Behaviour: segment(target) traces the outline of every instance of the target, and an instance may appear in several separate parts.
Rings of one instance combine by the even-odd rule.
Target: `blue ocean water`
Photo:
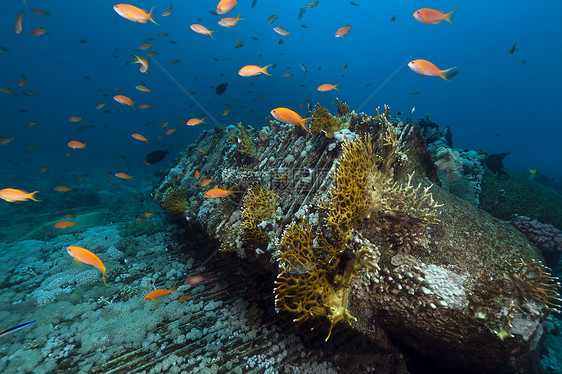
[[[160,25],[135,23],[116,15],[111,2],[61,0],[55,3],[29,0],[27,5],[15,0],[2,4],[2,46],[10,50],[0,55],[1,86],[13,89],[19,96],[1,95],[2,124],[0,137],[17,137],[10,145],[1,147],[0,167],[10,169],[16,163],[23,176],[44,163],[61,172],[112,171],[121,168],[115,152],[124,153],[132,172],[143,169],[140,161],[148,150],[175,147],[175,153],[202,130],[219,123],[261,126],[270,110],[276,107],[289,107],[305,115],[305,108],[298,108],[305,98],[335,109],[330,103],[336,96],[348,102],[352,109],[372,114],[377,106],[388,104],[396,112],[408,113],[415,106],[414,119],[428,115],[441,126],[451,126],[455,148],[483,149],[491,153],[512,152],[504,161],[507,167],[525,174],[530,167],[556,178],[562,174],[558,144],[560,129],[557,119],[562,73],[558,67],[561,27],[556,18],[562,7],[558,2],[531,2],[524,6],[505,1],[456,4],[444,0],[422,5],[419,1],[387,2],[367,2],[321,1],[316,8],[308,8],[299,21],[300,2],[257,1],[253,9],[251,1],[240,1],[229,17],[241,12],[243,20],[234,28],[223,28],[216,23],[221,17],[210,13],[216,6],[213,1],[174,2],[172,17],[160,17],[160,13],[169,7],[169,2],[137,1],[134,5],[148,9],[155,5],[154,18]],[[417,75],[406,66],[409,59],[428,59],[443,70],[457,65],[459,74],[449,83],[439,78]],[[463,5],[453,16],[454,25],[445,22],[435,25],[420,24],[411,16],[414,10],[426,5],[447,11]],[[126,65],[134,53],[146,56],[138,47],[150,37],[156,40],[148,74],[140,73],[136,64]],[[271,76],[239,77],[237,71],[246,64],[273,65]],[[116,87],[138,104],[151,103],[152,108],[134,111],[112,100]],[[87,142],[87,152],[73,152],[72,157],[64,157],[68,140]],[[207,125],[191,128],[177,122],[191,119],[191,115],[208,117]],[[188,25],[198,22],[215,31],[213,38],[193,32]],[[19,12],[25,12],[23,33],[16,35],[12,27]],[[315,87],[324,83],[339,83],[339,91],[318,92]],[[167,121],[178,130],[172,136],[156,137],[165,133],[160,124]],[[349,23],[352,32],[342,38],[334,38],[335,30]],[[46,27],[48,34],[39,38],[29,34],[33,27]],[[149,138],[150,146],[130,138],[135,131]],[[292,34],[283,38],[272,31],[273,26],[281,26]],[[227,93],[217,97],[214,87],[228,81]],[[52,14],[44,17],[30,12],[33,7],[44,8]],[[137,91],[134,87],[142,82],[153,91],[149,94]],[[83,116],[83,123],[68,123],[69,116]],[[16,85],[23,73],[28,83],[19,90]],[[197,107],[185,92],[192,92],[202,108]],[[265,21],[274,13],[280,17],[270,25]],[[76,129],[83,124],[97,126],[80,132]],[[36,92],[37,97],[22,96],[26,89]],[[106,101],[108,113],[94,106]],[[234,48],[235,40],[244,40],[244,47]],[[307,66],[308,73],[299,72],[299,62]],[[37,150],[25,151],[30,144],[39,144]],[[24,126],[29,121],[40,121],[36,127]],[[516,42],[516,53],[506,53]],[[168,64],[175,59],[181,60],[174,67]],[[219,114],[229,108],[227,117]],[[281,76],[288,71],[293,77]],[[166,37],[155,36],[165,31]]]

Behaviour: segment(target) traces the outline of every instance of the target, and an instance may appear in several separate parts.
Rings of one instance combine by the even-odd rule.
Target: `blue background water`
[[[261,126],[272,108],[288,107],[306,115],[305,107],[299,108],[306,98],[336,110],[330,102],[338,96],[356,110],[374,114],[376,107],[388,103],[395,113],[401,109],[404,119],[411,108],[416,106],[415,120],[429,113],[436,123],[452,128],[455,147],[486,150],[491,153],[512,152],[505,160],[506,166],[524,174],[531,167],[556,178],[562,174],[559,106],[560,102],[562,26],[559,21],[562,3],[554,1],[529,2],[487,1],[378,2],[359,0],[356,7],[348,1],[321,1],[317,8],[307,9],[301,21],[297,18],[306,1],[259,1],[253,10],[250,1],[241,1],[226,17],[240,15],[244,20],[230,30],[216,24],[221,17],[210,14],[218,1],[175,1],[172,17],[159,16],[171,4],[166,1],[135,0],[132,4],[149,10],[155,4],[154,19],[161,25],[133,23],[115,14],[112,1],[27,1],[2,1],[0,16],[0,45],[11,51],[0,54],[0,87],[11,88],[19,94],[15,97],[0,93],[1,120],[0,136],[17,138],[12,143],[0,147],[0,166],[3,170],[2,187],[35,189],[34,181],[45,176],[37,171],[43,165],[62,177],[68,174],[89,174],[97,178],[120,171],[138,175],[146,167],[140,162],[148,152],[169,147],[174,156],[200,132],[216,123]],[[430,60],[442,69],[458,66],[459,74],[448,83],[440,78],[417,75],[406,66],[408,60],[420,58]],[[451,24],[423,25],[411,17],[416,8],[427,7],[449,11],[460,4]],[[148,74],[139,73],[139,64],[127,65],[133,53],[145,56],[147,51],[135,50],[149,37],[156,38]],[[277,64],[269,76],[241,77],[236,73],[245,64]],[[112,100],[117,86],[138,104],[151,102],[152,108],[132,110]],[[193,32],[188,25],[198,22],[216,31],[213,38]],[[191,128],[177,122],[204,115],[209,124]],[[87,143],[87,149],[73,151],[71,157],[65,157],[70,139]],[[25,12],[23,34],[16,35],[12,26],[19,12]],[[317,92],[318,84],[339,82],[340,91]],[[346,24],[351,25],[351,33],[343,38],[334,38],[335,30]],[[50,33],[40,38],[29,34],[33,27],[45,27]],[[281,26],[292,33],[284,39],[272,31],[273,26]],[[214,87],[223,82],[230,83],[225,94],[217,97]],[[149,146],[130,137],[135,131],[149,138]],[[51,11],[51,16],[39,16],[29,11],[35,7]],[[15,86],[24,73],[28,82],[22,89]],[[150,94],[134,89],[140,83],[152,89]],[[84,122],[69,123],[70,116],[84,117]],[[192,92],[203,109],[195,105],[186,92]],[[310,73],[299,72],[298,63],[305,63]],[[22,96],[24,90],[36,91],[37,97]],[[272,25],[265,21],[273,14],[280,16]],[[245,46],[235,49],[234,40],[244,40]],[[27,121],[40,121],[36,127],[26,127]],[[518,52],[506,53],[516,41]],[[108,102],[103,110],[94,109],[100,102]],[[82,125],[97,125],[83,131],[76,130]],[[178,128],[175,133],[166,137],[165,130]],[[39,144],[36,150],[25,150],[29,144]],[[168,64],[174,59],[182,60],[173,67]],[[232,110],[226,117],[219,114],[226,109]],[[293,73],[293,77],[282,77],[285,72]],[[164,130],[160,124],[170,121]],[[167,37],[155,36],[164,31]]]

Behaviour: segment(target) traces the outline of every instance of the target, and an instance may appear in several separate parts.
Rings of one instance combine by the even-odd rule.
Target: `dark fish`
[[[278,42],[280,45],[284,43],[284,40],[282,39],[281,38]]]
[[[255,6],[257,5],[257,0],[253,0],[251,7],[252,9],[256,7]]]
[[[163,150],[158,150],[147,154],[145,160],[150,164],[154,164],[159,162],[163,160],[169,152],[167,151],[169,150],[161,151]]]
[[[417,95],[421,93],[420,92],[416,90],[414,90],[410,93],[413,95]]]
[[[507,52],[510,54],[512,54],[518,50],[516,47],[517,43],[514,43],[514,44],[511,48],[507,49]]]
[[[307,8],[312,8],[316,7],[319,3],[320,2],[319,0],[317,1],[308,2],[306,5]]]
[[[456,71],[452,71],[446,74],[447,81],[448,80],[449,80],[456,76],[459,72],[457,69]]]
[[[260,39],[254,36],[250,37],[254,40],[258,41]]]
[[[523,64],[526,64],[528,62],[526,61],[528,60],[525,59],[521,60],[522,65]]]
[[[5,330],[1,331],[0,332],[0,337],[3,336],[7,335],[14,332],[31,325],[35,323],[37,321],[30,321],[32,322],[27,322],[19,324]]]
[[[173,40],[169,40],[169,43],[176,45],[178,45],[176,44],[178,43]]]
[[[85,78],[86,80],[90,80],[92,79],[88,76],[83,76],[83,78]]]
[[[492,154],[488,155],[485,161],[487,167],[494,173],[499,177],[503,174],[507,175],[503,165],[503,160],[506,156],[510,154],[510,152],[506,153],[496,154]]]
[[[299,63],[299,68],[302,72],[307,73],[308,71],[305,65],[301,63]]]
[[[303,24],[300,24],[300,26],[306,29],[308,28],[308,26]]]
[[[395,22],[397,18],[396,14],[395,16],[394,14],[391,18],[391,22]]]
[[[359,6],[359,4],[355,2],[351,1],[350,4],[354,6]]]
[[[31,12],[38,15],[42,16],[46,16],[50,15],[50,12],[40,9],[36,8],[32,8],[34,9],[31,9]]]
[[[83,44],[88,43],[88,40],[81,39],[83,40],[79,40],[79,43]]]
[[[273,15],[269,17],[268,16],[267,23],[269,24],[273,23],[278,17],[277,15]]]
[[[226,91],[228,84],[226,81],[225,83],[219,84],[216,88],[216,95],[221,95]]]
[[[306,10],[306,8],[299,8],[300,12],[298,16],[299,21],[303,16]]]

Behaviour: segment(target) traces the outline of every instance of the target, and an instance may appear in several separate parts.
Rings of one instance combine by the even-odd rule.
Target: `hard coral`
[[[243,223],[242,221],[241,227],[243,234],[243,238],[245,242],[257,242],[264,241],[266,238],[265,234],[257,227],[258,222],[270,218],[275,211],[277,198],[277,194],[265,188],[258,184],[254,184],[248,191],[243,200],[244,205],[242,209]]]
[[[313,111],[311,124],[309,131],[313,134],[317,134],[323,131],[327,137],[332,138],[335,132],[349,127],[350,124],[349,119],[341,116],[336,117],[332,116],[330,112],[323,106],[319,104],[317,104]]]
[[[163,206],[169,213],[174,214],[184,214],[187,208],[186,190],[182,188],[171,188],[167,193],[165,197],[163,202]]]
[[[237,124],[238,128],[235,130],[228,133],[231,140],[231,143],[236,145],[238,151],[249,156],[253,158],[256,156],[256,148],[249,131],[245,129],[241,122]]]

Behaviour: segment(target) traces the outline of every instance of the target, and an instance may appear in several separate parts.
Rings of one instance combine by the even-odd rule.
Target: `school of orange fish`
[[[132,22],[159,24],[153,19],[154,7],[148,11],[129,4],[117,4],[112,7],[118,15]],[[95,254],[84,248],[76,246],[69,246],[66,251],[76,261],[94,266],[102,272],[103,283],[108,286],[105,280],[106,269],[103,263]],[[452,24],[451,17],[458,8],[447,13],[442,11],[428,8],[423,8],[413,12],[413,17],[419,22],[425,24],[438,24],[444,21]],[[439,77],[445,80],[449,80],[447,73],[456,67],[443,70],[439,69],[435,64],[423,59],[417,59],[408,63],[408,67],[414,72],[422,75]],[[294,111],[288,108],[274,108],[270,113],[277,120],[284,123],[300,126],[305,130],[310,131],[307,125],[311,118],[304,118]],[[8,202],[40,201],[35,196],[39,191],[28,192],[13,188],[5,188],[0,190],[0,198]],[[256,76],[262,74],[271,75],[267,70],[271,65],[261,67],[256,65],[246,65],[239,69],[238,74],[243,77]],[[216,8],[216,14],[225,15],[234,9],[237,4],[237,0],[220,0]],[[219,188],[213,188],[205,192],[204,197],[209,198],[223,198],[233,194],[232,191]],[[145,296],[144,300],[155,300],[163,296],[176,292],[175,285],[170,289],[156,289]],[[236,17],[224,17],[217,24],[227,28],[235,27],[242,20],[240,12]],[[214,39],[213,34],[216,30],[211,30],[200,24],[193,24],[189,27],[195,32],[203,35],[207,35]],[[145,57],[133,55],[135,59],[134,63],[140,64],[140,73],[148,73],[149,67],[149,60]],[[114,100],[121,104],[135,109],[133,100],[125,95],[114,95]],[[183,284],[196,285],[210,279],[201,275],[195,275],[188,278]],[[19,13],[16,18],[14,28],[16,34],[21,34],[24,28],[23,21],[24,13]],[[344,25],[336,30],[335,37],[339,38],[344,37],[350,33],[351,25]],[[321,92],[336,90],[339,84],[324,83],[318,86],[317,90]],[[61,221],[56,223],[54,227],[62,230],[77,225],[72,221]],[[191,118],[184,123],[188,126],[194,126],[205,124],[205,118]],[[86,144],[72,139],[67,145],[73,149],[86,149]],[[31,30],[32,36],[45,36],[49,31],[41,27],[36,27]],[[280,27],[274,27],[273,31],[279,35],[285,37],[291,33]],[[34,8],[30,11],[38,15],[45,16],[50,15],[48,11]],[[148,143],[148,139],[138,133],[132,133],[132,137],[137,140]],[[114,175],[122,180],[134,178],[125,173],[119,172]],[[6,88],[0,88],[0,92],[10,95],[17,95],[13,90]],[[170,8],[160,13],[163,18],[171,15],[173,10],[170,4]],[[11,142],[15,138],[0,138],[0,145],[5,145]],[[63,186],[57,186],[55,190],[61,192],[70,192],[70,188]],[[16,85],[21,88],[27,83],[24,75]],[[136,89],[142,92],[152,91],[144,86],[137,84]],[[306,4],[307,9],[318,6],[319,1],[314,1]],[[205,187],[212,183],[211,179],[202,179],[201,186]],[[83,118],[74,116],[69,118],[69,122],[80,122]],[[139,48],[146,50],[151,48],[153,44],[145,43]],[[272,23],[278,16],[269,16],[267,22]],[[149,108],[151,104],[140,104],[139,109]],[[99,103],[95,109],[102,109],[107,103]],[[186,301],[189,295],[183,295],[178,302]],[[25,91],[24,95],[31,96],[35,94],[31,91]],[[168,129],[166,135],[172,134],[176,129]],[[195,178],[200,179],[199,171],[195,171]],[[145,212],[145,218],[151,217],[152,213]],[[228,109],[221,114],[228,115]],[[290,73],[284,73],[283,76],[290,76]],[[45,172],[47,168],[42,168],[41,173]],[[65,218],[74,218],[71,214]],[[199,149],[203,153],[207,152],[203,149]],[[166,121],[163,127],[168,126]],[[358,4],[351,2],[352,6]],[[149,51],[148,56],[152,55]],[[174,64],[173,60],[170,65]]]

